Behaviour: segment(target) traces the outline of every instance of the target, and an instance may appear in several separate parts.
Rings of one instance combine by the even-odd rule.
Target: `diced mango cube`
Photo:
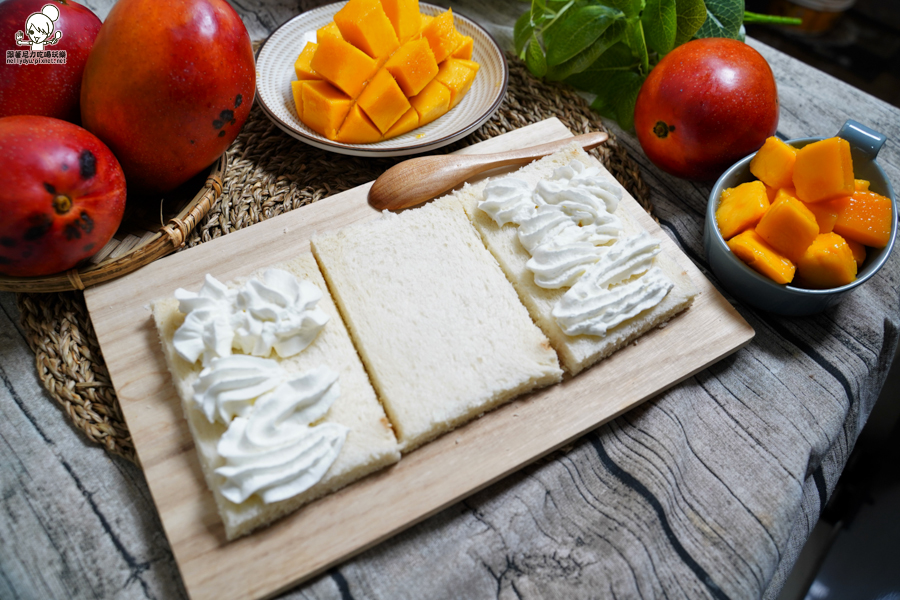
[[[340,31],[334,21],[332,21],[317,30],[317,44],[328,38],[340,40],[343,39],[341,35]]]
[[[474,46],[474,39],[470,36],[461,36],[460,44],[451,52],[451,57],[456,58],[471,60],[472,58]]]
[[[850,248],[857,266],[857,271],[861,268],[865,260],[867,253],[864,245],[848,238],[844,238]]]
[[[307,80],[300,82],[302,88],[303,122],[313,130],[329,139],[336,139],[337,132],[348,113],[352,103],[351,98],[324,80]]]
[[[429,24],[433,21],[435,17],[428,15],[424,14],[420,14],[420,22],[419,31],[417,35],[421,38],[422,33]]]
[[[838,287],[850,283],[856,278],[857,270],[857,265],[850,247],[840,235],[832,232],[819,235],[799,259],[796,266],[797,279],[803,283],[804,287],[823,289]]]
[[[409,98],[410,103],[419,115],[419,125],[421,126],[430,123],[444,114],[449,110],[450,94],[449,89],[437,80],[431,80],[418,95]]]
[[[768,186],[779,188],[792,186],[793,172],[797,150],[774,136],[770,136],[765,142],[750,162],[750,172]]]
[[[804,202],[811,203],[852,195],[855,187],[852,162],[849,143],[844,139],[833,137],[812,143],[798,150],[794,168],[793,183],[798,197]]]
[[[375,60],[359,49],[344,40],[327,37],[318,42],[318,48],[311,62],[311,68],[348,95],[353,98],[357,97],[361,92],[367,80],[375,74],[377,64]]]
[[[383,8],[392,25],[401,44],[411,38],[420,31],[421,24],[418,0],[380,0]]]
[[[381,69],[369,83],[359,97],[357,102],[360,107],[382,133],[386,133],[400,117],[409,110],[411,106],[406,96],[388,70]]]
[[[422,37],[428,41],[436,61],[440,63],[460,44],[462,37],[455,28],[453,20],[452,9],[449,9],[434,18],[422,31]]]
[[[382,139],[381,133],[375,125],[365,114],[357,104],[352,106],[336,137],[337,141],[348,143],[359,144],[376,142]]]
[[[472,61],[463,59],[455,59],[451,57],[446,59],[440,66],[438,73],[434,78],[442,83],[449,89],[451,94],[449,107],[452,109],[462,98],[469,90],[474,80],[476,74],[480,66],[476,63]]]
[[[752,181],[740,185],[734,188],[728,188],[723,191],[715,215],[718,228],[723,238],[727,240],[745,230],[755,227],[770,206],[764,183],[757,181]]]
[[[291,88],[297,114],[299,119],[303,120],[303,111],[302,88],[302,80],[298,80],[296,81],[291,81]]]
[[[411,107],[407,112],[403,114],[392,127],[384,135],[385,139],[392,138],[407,133],[411,131],[419,126],[419,119],[418,114],[415,109]]]
[[[762,217],[755,230],[772,248],[795,263],[819,234],[819,228],[814,215],[802,202],[786,193],[781,193]]]
[[[834,226],[834,231],[847,239],[851,239],[870,247],[879,248],[885,247],[890,240],[891,226],[894,218],[890,199],[879,194],[869,191],[860,191],[843,200],[841,209]]]
[[[807,208],[815,215],[819,228],[819,234],[833,232],[834,225],[840,212],[845,205],[844,198],[836,198],[838,199],[829,200],[813,203],[804,203]]]
[[[385,68],[395,79],[406,96],[415,96],[437,75],[439,68],[427,40],[418,39],[405,43],[385,64]]]
[[[349,0],[349,2],[334,15],[334,21],[345,40],[358,48],[373,58],[389,56],[399,45],[399,41],[393,27],[380,2],[373,2],[369,0]]]
[[[854,179],[854,191],[869,191],[870,182],[866,180],[860,179]]]
[[[317,72],[312,69],[311,62],[313,56],[318,46],[316,43],[308,42],[299,55],[294,65],[295,73],[298,80],[318,80],[323,78]]]
[[[796,269],[794,264],[788,259],[780,254],[770,246],[752,229],[748,229],[732,238],[727,243],[733,253],[754,270],[780,284],[790,283],[793,279]]]

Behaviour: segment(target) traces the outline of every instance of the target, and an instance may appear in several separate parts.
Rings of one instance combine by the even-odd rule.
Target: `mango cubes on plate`
[[[798,150],[771,136],[751,160],[750,172],[759,179],[723,191],[715,215],[717,227],[734,254],[758,272],[781,284],[792,283],[806,288],[825,289],[845,285],[853,281],[866,256],[866,247],[882,248],[889,242],[893,215],[890,199],[868,190],[868,182],[854,178],[849,142],[837,137],[814,142]]]
[[[478,63],[472,61],[473,38],[460,34],[455,27],[451,9],[434,17],[420,14],[418,0],[351,0],[336,13],[332,22],[317,31],[317,43],[306,43],[294,65],[297,81],[292,81],[292,90],[297,113],[301,121],[313,130],[331,140],[356,144],[371,143],[401,135],[438,118],[457,105],[470,88],[479,69]]]

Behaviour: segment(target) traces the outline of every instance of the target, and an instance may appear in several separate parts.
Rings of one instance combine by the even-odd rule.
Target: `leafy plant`
[[[743,0],[532,0],[530,9],[517,20],[514,30],[515,50],[535,76],[569,83],[579,89],[596,95],[591,107],[604,116],[617,120],[624,129],[632,129],[635,102],[643,81],[660,58],[678,46],[694,38],[721,37],[744,40],[744,22],[798,24],[800,20],[745,13]]]

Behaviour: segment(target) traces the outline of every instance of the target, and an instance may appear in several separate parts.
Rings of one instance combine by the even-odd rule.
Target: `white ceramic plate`
[[[455,25],[459,32],[474,38],[473,59],[481,65],[471,88],[457,106],[435,121],[396,138],[369,144],[348,144],[329,140],[310,129],[298,119],[289,82],[296,79],[293,64],[307,41],[314,41],[316,29],[328,24],[344,3],[336,3],[308,11],[288,21],[274,31],[259,50],[257,58],[257,102],[277,126],[290,135],[315,147],[338,153],[360,156],[399,156],[425,152],[450,144],[476,130],[498,109],[505,94],[508,82],[508,68],[503,52],[488,32],[471,20],[454,12]],[[423,14],[436,15],[446,9],[420,2],[420,10]]]

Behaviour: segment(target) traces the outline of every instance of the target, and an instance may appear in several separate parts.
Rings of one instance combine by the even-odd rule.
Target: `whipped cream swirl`
[[[647,232],[619,241],[566,292],[554,307],[551,313],[566,335],[585,335],[603,336],[610,329],[656,305],[665,297],[674,285],[652,261],[655,255],[659,253],[659,243]]]
[[[237,416],[247,416],[257,397],[273,390],[287,380],[287,372],[272,360],[252,356],[232,355],[213,359],[208,367],[203,369],[194,385],[193,401],[211,423],[218,422],[227,425]]]
[[[251,278],[237,293],[237,308],[241,311],[238,315],[234,346],[242,352],[258,356],[268,356],[273,350],[281,357],[293,356],[309,346],[330,318],[323,310],[315,306],[323,296],[318,287],[307,281],[299,281],[288,272],[277,269],[268,269],[263,276],[263,282]]]
[[[567,165],[557,168],[549,179],[538,181],[533,189],[523,180],[511,177],[489,183],[484,190],[484,200],[477,205],[499,224],[514,223],[518,225],[517,238],[531,256],[524,266],[533,273],[535,285],[547,289],[568,289],[550,312],[566,334],[603,336],[610,329],[659,303],[674,285],[652,261],[659,250],[659,244],[646,232],[628,239],[619,239],[623,222],[614,214],[621,198],[621,190],[596,167],[588,167],[574,159]]]
[[[220,493],[230,501],[240,504],[256,493],[265,503],[281,501],[301,493],[320,481],[339,454],[350,429],[335,423],[311,424],[323,417],[340,394],[338,374],[326,367],[320,367],[294,377],[285,377],[280,383],[256,398],[249,410],[233,419],[218,442],[217,451],[226,463],[214,472],[224,478]],[[252,382],[250,387],[259,389],[265,386]],[[269,360],[278,369],[277,362]]]
[[[532,188],[525,180],[513,177],[507,177],[497,180],[490,181],[485,187],[483,193],[484,200],[479,203],[479,208],[486,213],[501,226],[511,223],[519,224],[521,220],[530,216],[535,207],[532,197]]]
[[[202,358],[202,364],[207,365],[215,358],[230,355],[234,334],[231,321],[233,304],[237,292],[229,288],[207,273],[203,286],[197,294],[178,287],[174,294],[179,301],[179,310],[186,314],[184,322],[173,334],[173,345],[177,353],[189,363],[194,363],[198,358]]]
[[[484,199],[478,206],[500,225],[511,223],[518,225],[517,235],[521,244],[532,256],[525,266],[534,273],[534,281],[540,287],[553,289],[571,286],[605,251],[603,247],[616,241],[622,226],[621,222],[612,212],[617,208],[621,193],[618,187],[606,180],[598,167],[587,168],[580,161],[572,160],[568,165],[556,168],[550,180],[540,180],[534,188],[525,181],[512,176],[491,182],[484,189]]]
[[[200,358],[202,366],[208,366],[213,359],[231,355],[233,349],[257,356],[267,356],[273,352],[283,357],[293,356],[308,347],[328,321],[328,315],[316,306],[323,293],[311,282],[299,281],[291,274],[279,269],[270,269],[264,272],[262,281],[251,279],[238,288],[230,288],[210,275],[206,275],[204,284],[198,294],[178,288],[174,295],[179,301],[179,310],[186,314],[185,321],[173,335],[173,345],[178,355],[191,364]]]

